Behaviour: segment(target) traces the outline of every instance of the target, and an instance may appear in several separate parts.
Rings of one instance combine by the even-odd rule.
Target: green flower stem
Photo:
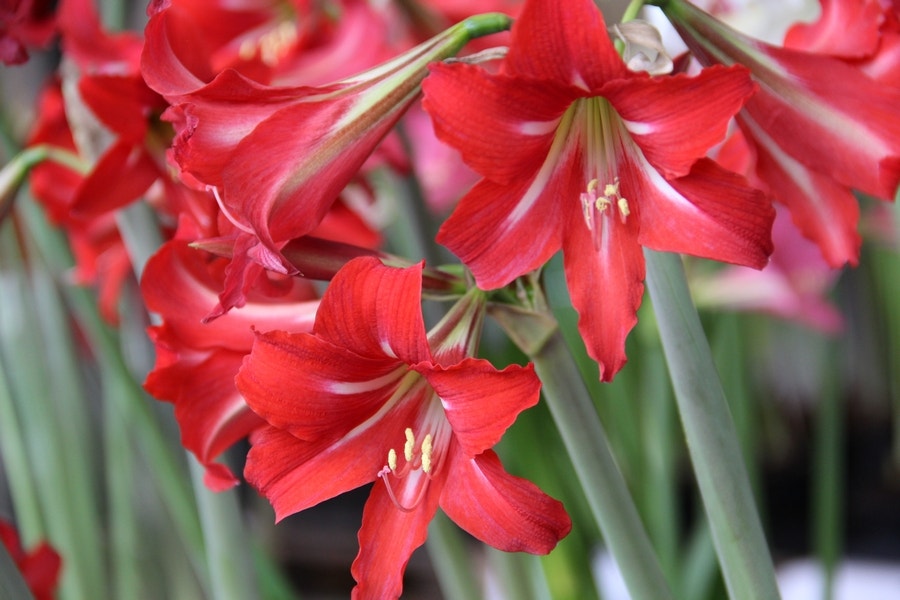
[[[558,328],[530,357],[542,382],[545,400],[565,444],[596,520],[609,550],[615,559],[633,600],[664,600],[672,596],[656,555],[633,502],[624,479],[616,464],[606,435],[578,369]]]
[[[190,487],[186,485],[182,469],[151,411],[147,398],[133,377],[124,361],[115,335],[103,321],[99,314],[95,298],[89,290],[79,287],[63,287],[64,296],[75,318],[88,338],[102,371],[109,379],[104,381],[120,392],[109,396],[107,400],[114,403],[120,419],[119,426],[129,428],[147,463],[154,466],[150,471],[189,557],[193,560],[203,555],[204,549],[202,533],[198,525],[199,520]],[[50,226],[37,206],[29,202],[22,205],[30,233],[51,271],[60,279],[72,263],[64,236]],[[206,569],[194,562],[195,572],[200,581],[207,582]]]
[[[26,600],[33,600],[33,597],[22,576],[9,553],[4,545],[0,542],[0,598],[4,598]]]
[[[251,552],[252,546],[247,543],[247,537],[235,490],[217,493],[210,491],[203,482],[204,469],[193,457],[189,456],[191,475],[198,506],[205,541],[206,557],[210,575],[212,598],[218,600],[252,600],[260,597]]]
[[[727,588],[732,599],[770,599],[779,598],[772,562],[757,511],[735,428],[699,317],[690,296],[683,267],[679,255],[658,253],[645,249],[647,284],[654,308],[692,463],[709,520],[714,542]]]
[[[842,541],[842,495],[844,488],[844,465],[841,457],[844,451],[842,389],[836,380],[835,355],[833,351],[828,353],[829,362],[819,371],[823,373],[814,428],[814,457],[812,479],[813,544],[825,576],[823,600],[831,600],[834,596],[834,577],[840,556]]]
[[[483,596],[473,572],[473,568],[464,539],[455,525],[442,511],[438,511],[429,526],[426,547],[442,593],[446,600],[474,600]]]

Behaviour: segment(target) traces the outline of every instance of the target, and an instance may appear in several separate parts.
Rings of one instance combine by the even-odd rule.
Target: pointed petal
[[[299,440],[286,431],[275,427],[261,427],[250,437],[251,448],[248,454],[244,474],[246,480],[270,502],[275,512],[277,521],[329,499],[373,481],[386,461],[390,443],[378,437],[372,439],[362,436],[350,438],[323,438],[313,441]],[[395,435],[401,439],[403,435],[401,428]]]
[[[584,91],[556,85],[551,82],[526,80],[516,77],[490,74],[480,67],[459,63],[450,64],[437,63],[430,65],[430,73],[423,83],[423,107],[431,115],[438,138],[458,150],[466,164],[483,176],[502,184],[508,184],[529,176],[539,168],[548,153],[563,113]]]
[[[548,496],[532,483],[506,473],[495,452],[488,450],[482,454],[471,458],[458,453],[454,456],[441,499],[441,506],[448,516],[465,530],[480,540],[498,549],[509,552],[522,551],[538,554],[548,554],[571,529],[571,520],[560,502]]]
[[[559,189],[559,180],[565,178],[564,169],[554,169],[554,165],[546,164],[533,179],[523,179],[506,186],[484,179],[460,200],[460,204],[439,230],[437,241],[450,249],[472,272],[481,289],[496,289],[509,283],[514,279],[543,265],[561,247],[562,211],[558,206],[562,194],[557,195],[554,190]],[[572,196],[572,202],[577,202],[578,192]]]
[[[535,0],[527,2],[512,28],[510,50],[501,67],[502,72],[534,79],[557,82],[580,87],[587,90],[600,86],[606,81],[629,73],[609,38],[603,16],[594,3],[588,0],[570,0],[563,3],[556,0]]]
[[[139,198],[162,173],[152,158],[142,146],[135,146],[126,140],[119,140],[106,150],[92,170],[79,187],[72,204],[72,213],[77,218],[91,218],[125,206]]]
[[[675,177],[687,174],[694,162],[705,156],[711,147],[725,138],[729,122],[756,88],[747,70],[742,67],[727,67],[715,66],[703,70],[696,76],[679,75],[611,82],[603,88],[603,94],[622,118],[631,138],[636,142],[649,162],[667,177]]]
[[[156,398],[173,403],[175,407],[175,417],[180,429],[182,445],[196,456],[206,470],[205,483],[216,492],[237,485],[238,480],[225,465],[214,462],[222,452],[264,424],[263,420],[252,412],[234,386],[233,380],[245,353],[225,350],[211,351],[199,351],[177,346],[178,340],[170,337],[164,328],[156,328],[148,331],[157,349],[157,362],[144,383],[145,389]]]
[[[337,346],[351,349],[362,356],[387,357],[410,364],[431,360],[421,308],[422,264],[404,269],[388,267],[375,257],[360,257],[350,261],[339,271],[324,294],[314,329],[315,334]]]
[[[397,360],[385,357],[365,357],[309,334],[289,334],[278,330],[259,335],[238,374],[235,383],[251,408],[274,426],[286,429],[297,438],[310,440],[344,434],[364,424],[367,428],[381,415],[389,401],[396,402],[413,385],[409,378],[404,378],[407,371]],[[409,393],[422,393],[420,384]]]
[[[603,228],[600,244],[594,245],[594,233],[588,229],[580,211],[570,211],[563,247],[565,274],[572,303],[579,315],[578,328],[588,353],[599,364],[601,381],[610,381],[626,362],[625,339],[637,321],[636,312],[642,299],[645,270],[642,251],[637,241],[640,206],[635,206],[624,225],[616,214],[606,211],[593,226]]]
[[[858,201],[848,187],[837,182],[827,174],[814,171],[784,152],[778,144],[749,117],[745,116],[740,119],[743,130],[749,139],[753,140],[756,153],[756,174],[765,183],[774,199],[786,205],[790,209],[792,219],[803,235],[818,245],[824,258],[832,267],[837,268],[847,263],[857,265],[862,240],[857,228],[859,217]]]
[[[821,12],[819,18],[813,23],[797,23],[788,30],[784,40],[784,47],[848,58],[863,58],[874,53],[878,46],[880,35],[879,29],[884,21],[884,10],[879,0],[820,0]]]
[[[639,191],[633,193],[642,201],[640,243],[656,250],[683,253],[758,268],[765,266],[772,251],[771,229],[775,214],[770,202],[762,192],[749,186],[743,177],[725,170],[709,159],[703,159],[696,163],[690,173],[684,177],[667,181],[644,162],[643,168],[636,169],[633,181]]]
[[[501,371],[496,370],[487,360],[468,358],[460,363],[446,368],[428,365],[423,368],[417,368],[425,377],[440,398],[447,418],[464,454],[474,456],[495,445],[513,422],[520,412],[537,404],[540,393],[540,382],[534,373],[533,366],[521,367],[517,365],[511,365]]]
[[[432,480],[418,506],[412,511],[404,512],[397,507],[389,495],[383,481],[376,482],[366,503],[363,514],[362,526],[359,532],[360,551],[352,566],[352,573],[358,584],[353,591],[353,600],[388,600],[398,598],[402,592],[403,574],[412,552],[424,543],[427,536],[427,527],[436,512],[443,483],[439,480]],[[411,475],[401,480],[401,486],[408,486],[414,483]],[[396,495],[402,495],[403,489],[394,491]]]
[[[341,101],[298,103],[280,110],[268,117],[240,142],[225,164],[222,198],[229,211],[240,221],[249,225],[268,247],[274,248],[274,243],[307,235],[317,227],[342,190],[358,172],[378,143],[402,115],[406,103],[399,102],[387,115],[365,127],[347,126],[340,130],[337,125],[354,106],[354,98],[346,98]]]

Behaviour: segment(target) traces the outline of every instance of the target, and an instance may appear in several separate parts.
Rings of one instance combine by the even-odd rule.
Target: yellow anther
[[[425,473],[430,473],[432,465],[432,452],[433,448],[432,443],[432,434],[426,434],[421,447],[422,459],[421,457],[422,468]]]
[[[599,181],[596,178],[589,181],[587,187],[587,193],[591,193],[595,191],[599,185]]]
[[[609,205],[610,207],[611,201],[606,197],[598,197],[595,202],[595,207],[598,212],[603,212]]]
[[[405,458],[408,462],[412,461],[415,442],[415,437],[413,432],[411,428],[406,428],[405,433],[406,441],[404,447],[404,454]]]
[[[397,465],[397,455],[395,449],[391,448],[388,454],[388,466],[391,471],[396,471]]]
[[[629,216],[630,212],[629,206],[627,200],[624,198],[619,198],[617,204],[623,223],[628,216]]]
[[[619,195],[619,183],[617,177],[613,184],[606,184],[604,191],[604,196],[608,199]]]

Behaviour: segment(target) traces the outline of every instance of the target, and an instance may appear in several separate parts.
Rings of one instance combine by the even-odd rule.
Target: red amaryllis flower
[[[42,542],[30,551],[23,549],[16,529],[10,524],[0,519],[0,541],[7,549],[14,563],[21,573],[35,600],[52,600],[60,574],[62,564],[61,557],[48,543]]]
[[[438,136],[458,149],[466,162],[484,177],[462,200],[437,237],[471,269],[480,287],[497,288],[542,265],[562,247],[569,292],[580,317],[579,328],[591,356],[599,363],[601,379],[609,381],[625,362],[624,341],[635,321],[643,290],[644,262],[641,247],[692,254],[762,268],[771,249],[769,230],[773,217],[771,205],[741,177],[725,171],[703,155],[725,136],[727,122],[754,89],[744,68],[709,68],[697,76],[654,77],[629,71],[611,44],[600,12],[590,0],[562,3],[550,0],[529,1],[512,29],[512,43],[497,75],[466,64],[434,64],[424,84],[425,108],[433,117]]]
[[[234,385],[234,379],[243,358],[251,349],[255,335],[252,329],[267,330],[310,331],[318,303],[317,295],[308,281],[297,278],[283,278],[278,282],[268,282],[270,287],[279,284],[284,288],[278,296],[266,296],[260,293],[252,294],[246,305],[212,322],[204,323],[203,318],[215,304],[228,262],[192,248],[184,241],[175,240],[165,243],[147,263],[141,282],[142,293],[147,308],[161,317],[162,323],[147,330],[156,347],[156,364],[145,380],[145,389],[155,397],[173,403],[184,447],[194,453],[206,470],[204,480],[209,488],[219,492],[239,482],[226,466],[216,461],[224,451],[262,425],[263,421],[249,409]]]
[[[229,70],[168,112],[178,131],[173,153],[184,174],[215,190],[223,211],[246,236],[236,244],[235,261],[247,267],[250,259],[269,269],[286,273],[295,271],[279,251],[286,241],[309,234],[319,223],[343,188],[352,178],[418,94],[427,63],[453,55],[469,38],[505,28],[510,20],[503,15],[485,15],[465,21],[391,61],[355,77],[322,87],[277,88],[259,85]]]
[[[765,183],[770,194],[789,208],[794,222],[807,238],[814,240],[831,266],[857,263],[861,238],[857,232],[859,209],[851,188],[885,200],[892,199],[900,181],[900,122],[896,108],[900,103],[900,87],[886,86],[869,76],[858,64],[830,56],[771,46],[736,32],[689,3],[673,0],[660,4],[696,57],[704,64],[742,64],[748,67],[761,88],[738,115],[738,123],[755,153],[757,177]],[[859,27],[873,36],[878,29]],[[854,23],[845,23],[841,29],[854,28]],[[855,14],[864,19],[865,10]]]
[[[9,65],[24,64],[28,59],[28,47],[41,47],[47,45],[55,32],[54,3],[49,0],[4,0],[0,5],[0,62]]]
[[[272,502],[278,520],[356,487],[375,481],[363,514],[359,553],[351,569],[358,583],[353,597],[378,599],[397,598],[402,591],[402,573],[413,550],[424,542],[428,524],[439,506],[465,530],[489,544],[508,551],[549,552],[572,526],[563,506],[529,482],[507,474],[492,449],[520,412],[538,402],[540,384],[531,367],[511,366],[499,372],[487,361],[469,357],[484,311],[482,292],[466,295],[427,336],[420,310],[422,267],[388,268],[375,258],[355,258],[338,273],[324,295],[311,335],[274,332],[259,335],[235,382],[249,404],[269,425],[252,436],[245,477]]]

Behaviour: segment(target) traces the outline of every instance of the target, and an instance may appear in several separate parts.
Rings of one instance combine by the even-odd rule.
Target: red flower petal
[[[695,161],[704,157],[711,147],[724,139],[731,118],[753,92],[755,88],[747,70],[741,67],[726,68],[718,66],[705,69],[695,76],[679,75],[646,79],[634,78],[612,82],[603,87],[602,95],[608,99],[624,122],[630,136],[638,145],[649,163],[668,178],[686,175]],[[715,90],[715,98],[710,98],[711,90]]]
[[[749,186],[744,178],[723,169],[710,159],[702,159],[694,165],[689,175],[669,181],[656,177],[640,176],[650,169],[637,169],[635,181],[640,186],[638,194],[642,199],[640,243],[656,250],[684,253],[759,268],[764,268],[773,249],[770,232],[775,213],[769,201],[763,193]]]
[[[581,212],[572,210],[568,214],[569,218],[563,243],[564,268],[572,303],[579,314],[578,328],[590,356],[599,363],[601,380],[610,381],[626,362],[625,339],[637,321],[636,312],[641,302],[645,270],[642,250],[637,241],[640,212],[633,212],[623,225],[617,213],[609,210],[594,223],[593,228],[603,228],[596,246],[594,232],[588,230]]]
[[[513,24],[510,50],[502,66],[502,72],[531,79],[561,82],[587,90],[597,87],[610,79],[620,77],[627,73],[627,69],[613,46],[607,33],[603,16],[597,6],[588,2],[559,2],[555,0],[534,0],[526,3],[520,15]]]
[[[431,360],[431,353],[428,347],[421,308],[422,266],[401,269],[384,266],[378,258],[362,257],[350,261],[340,270],[323,296],[322,306],[317,316],[314,333],[338,347],[348,348],[361,355],[375,357],[390,357],[408,365]]]
[[[359,532],[360,551],[352,566],[352,573],[358,584],[353,593],[354,600],[388,600],[398,598],[402,591],[402,576],[412,552],[424,543],[427,535],[427,527],[436,512],[441,490],[444,486],[442,481],[434,481],[425,489],[424,496],[414,510],[408,512],[400,511],[388,493],[383,481],[378,481],[374,486],[364,508],[362,526]],[[400,482],[403,487],[416,483],[410,476]],[[404,493],[401,489],[394,492],[398,495]]]
[[[561,195],[552,192],[571,179],[565,169],[555,169],[551,163],[530,178],[522,178],[509,185],[501,185],[485,178],[461,199],[456,209],[438,231],[437,241],[452,250],[472,272],[479,286],[484,289],[494,289],[504,286],[517,277],[540,267],[560,248],[565,209],[559,206]],[[578,191],[571,198],[572,203],[578,202]]]
[[[558,128],[560,118],[573,101],[585,92],[546,81],[533,81],[487,73],[484,69],[473,65],[435,63],[430,66],[430,73],[423,83],[423,107],[431,115],[438,138],[459,150],[465,163],[481,175],[502,184],[515,184],[523,175],[535,172],[545,160]]]
[[[489,450],[473,458],[455,454],[440,501],[441,507],[451,519],[472,535],[495,548],[509,552],[522,551],[538,554],[548,554],[571,529],[571,522],[562,504],[544,493],[532,483],[509,474],[504,470],[496,454]]]
[[[445,413],[463,453],[472,457],[497,444],[502,436],[515,420],[520,412],[537,404],[540,393],[540,382],[534,373],[533,366],[523,367],[512,365],[499,372],[488,361],[469,358],[456,365],[446,368],[436,366],[416,369],[424,375],[441,400]]]

